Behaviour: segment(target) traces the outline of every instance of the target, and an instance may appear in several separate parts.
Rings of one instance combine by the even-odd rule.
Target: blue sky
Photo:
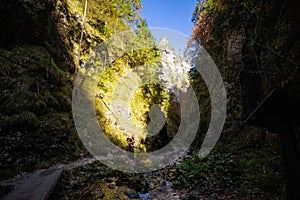
[[[193,11],[196,5],[196,0],[141,0],[142,4],[144,8],[142,9],[140,14],[146,19],[149,27],[155,27],[166,28],[178,31],[184,34],[189,36],[191,33],[192,24],[191,20]]]

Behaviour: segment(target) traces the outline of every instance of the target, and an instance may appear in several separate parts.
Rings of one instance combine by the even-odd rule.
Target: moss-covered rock
[[[31,170],[36,168],[47,167],[58,161],[74,159],[79,155],[80,144],[73,124],[71,112],[71,85],[66,73],[55,64],[54,60],[44,48],[35,46],[16,47],[12,51],[0,50],[1,64],[1,73],[0,77],[1,81],[1,116],[0,132],[1,144],[1,172],[4,172],[1,177],[14,174],[23,170]]]
[[[114,33],[125,29],[139,21],[138,11],[141,6],[139,1],[89,1],[86,20],[83,19],[84,2],[76,0],[69,1],[63,0],[53,0],[41,1],[37,0],[27,1],[20,0],[14,1],[5,1],[0,2],[0,24],[1,28],[0,35],[0,51],[1,67],[0,74],[1,84],[0,127],[1,179],[23,171],[27,171],[42,167],[47,167],[54,163],[77,158],[82,151],[86,153],[78,137],[73,123],[71,106],[72,84],[74,77],[75,66],[79,67],[91,49]],[[83,36],[80,43],[81,32]]]
[[[138,199],[137,192],[146,193],[149,186],[145,180],[142,174],[130,174],[118,171],[113,170],[104,165],[99,162],[94,162],[94,163],[87,165],[64,171],[64,172],[58,183],[51,194],[49,199],[53,200],[69,198],[72,199],[129,199],[135,197]]]

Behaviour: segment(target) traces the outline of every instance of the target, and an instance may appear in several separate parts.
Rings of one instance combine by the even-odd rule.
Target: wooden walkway
[[[42,169],[38,170],[29,176],[21,178],[14,178],[9,180],[1,181],[0,185],[15,185],[15,188],[9,193],[0,200],[47,200],[58,181],[62,173],[66,169],[70,169],[78,166],[82,166],[91,163],[95,161],[95,159],[83,159],[69,164],[65,164],[57,165],[47,169]]]

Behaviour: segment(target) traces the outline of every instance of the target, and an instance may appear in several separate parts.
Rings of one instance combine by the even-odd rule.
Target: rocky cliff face
[[[56,162],[73,160],[79,157],[81,153],[86,153],[79,139],[73,122],[71,109],[72,83],[74,79],[74,72],[79,60],[79,66],[91,48],[108,37],[116,30],[125,30],[137,11],[139,6],[139,1],[135,1],[130,8],[121,6],[119,10],[113,8],[117,5],[110,1],[91,1],[87,10],[88,17],[86,21],[79,56],[79,46],[83,23],[83,13],[84,3],[77,0],[68,1],[62,0],[49,0],[45,1],[33,0],[19,0],[13,1],[5,0],[0,2],[0,24],[1,28],[0,35],[0,52],[1,66],[0,71],[1,88],[0,93],[1,97],[0,118],[0,178],[11,176],[20,172],[48,166]],[[97,13],[92,9],[97,9],[101,14]]]
[[[0,16],[1,20],[0,45],[1,51],[0,55],[1,61],[1,103],[0,114],[1,121],[0,126],[1,160],[1,172],[0,177],[3,178],[13,175],[22,171],[29,171],[36,168],[46,167],[56,162],[64,160],[72,160],[78,157],[81,147],[72,121],[71,106],[71,96],[72,88],[71,75],[74,69],[73,61],[57,28],[57,22],[55,6],[55,1],[1,1],[0,6],[1,13]]]
[[[162,58],[162,62],[161,66],[158,70],[158,76],[160,80],[166,84],[167,89],[174,93],[179,93],[175,91],[177,90],[184,91],[190,86],[189,73],[191,69],[191,66],[182,57],[175,53],[175,51],[170,47],[169,43],[166,38],[163,38],[158,45],[158,46],[161,50]]]
[[[179,91],[185,91],[190,84],[189,77],[190,65],[176,54],[169,45],[166,39],[163,39],[159,45],[159,56],[156,64],[149,67],[145,65],[135,68],[127,65],[123,62],[110,67],[105,71],[99,84],[100,93],[103,94],[103,98],[96,101],[96,110],[98,111],[100,123],[108,136],[114,143],[125,148],[126,146],[126,137],[135,135],[137,151],[146,151],[161,147],[173,138],[177,131],[180,121],[180,106],[176,96]],[[148,73],[147,78],[139,76],[144,76],[144,70]],[[153,74],[150,73],[151,69]]]
[[[170,95],[170,105],[164,117],[167,117],[166,124],[160,130],[157,135],[151,138],[147,138],[148,150],[154,150],[158,149],[167,144],[171,141],[176,134],[180,125],[181,115],[181,106],[178,100],[179,91],[184,93],[190,85],[190,77],[189,75],[191,68],[190,64],[180,56],[176,54],[174,49],[170,45],[167,39],[164,38],[159,42],[158,47],[162,56],[160,65],[157,69],[157,75],[159,80],[164,86],[167,90]],[[160,124],[165,121],[160,120],[154,123]]]
[[[254,2],[246,0],[240,3],[230,2],[211,2],[199,3],[198,13],[195,15],[197,25],[194,30],[194,39],[200,44],[204,46],[212,56],[216,63],[223,77],[227,91],[228,101],[228,116],[230,121],[239,123],[249,115],[256,107],[273,89],[278,88],[286,89],[289,85],[294,85],[294,89],[297,87],[296,80],[299,73],[299,57],[295,55],[299,53],[299,38],[296,36],[299,31],[299,15],[297,12],[298,5],[293,0],[285,2],[281,2],[274,0],[258,2]],[[289,94],[297,97],[296,91]]]

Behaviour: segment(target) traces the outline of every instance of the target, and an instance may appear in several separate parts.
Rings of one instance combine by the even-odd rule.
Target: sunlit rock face
[[[147,65],[131,68],[123,64],[114,67],[123,72],[107,71],[100,83],[101,87],[99,93],[103,94],[101,99],[96,100],[96,108],[102,117],[100,124],[105,130],[107,136],[116,144],[124,148],[127,146],[126,138],[134,134],[136,143],[136,150],[144,152],[149,150],[153,150],[153,145],[160,144],[156,146],[160,147],[172,139],[177,130],[180,119],[180,106],[178,101],[179,93],[184,92],[190,86],[189,77],[190,66],[183,58],[176,54],[174,49],[171,47],[166,39],[162,39],[158,46],[161,56],[158,61],[158,64],[149,69]],[[146,71],[149,70],[149,75]]]
[[[177,133],[180,125],[181,117],[181,108],[178,96],[179,97],[184,97],[183,93],[187,91],[187,89],[190,85],[189,74],[191,67],[185,59],[181,56],[176,53],[174,48],[171,47],[167,39],[163,38],[158,45],[161,55],[161,63],[157,70],[157,76],[161,83],[162,82],[165,87],[170,95],[170,106],[167,112],[166,117],[167,117],[165,126],[157,132],[160,133],[152,137],[147,139],[147,150],[151,151],[153,150],[157,150],[168,144],[174,137]]]
[[[161,50],[162,58],[162,64],[160,68],[158,70],[158,75],[159,79],[165,83],[165,85],[169,91],[173,92],[176,94],[178,90],[185,92],[187,88],[188,88],[190,84],[189,79],[189,72],[191,68],[191,67],[184,59],[184,58],[174,52],[176,51],[171,47],[170,46],[168,40],[165,38],[163,38],[158,45]]]

